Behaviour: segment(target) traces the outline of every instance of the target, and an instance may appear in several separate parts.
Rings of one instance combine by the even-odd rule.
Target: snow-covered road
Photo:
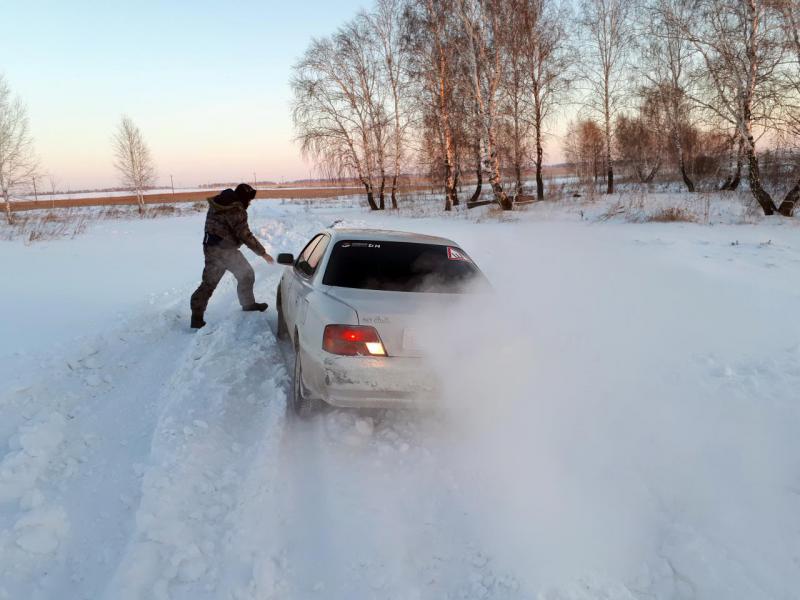
[[[397,218],[336,209],[262,203],[255,207],[254,228],[271,251],[296,251],[317,230],[334,220],[436,233],[457,239],[483,267],[499,293],[492,305],[455,307],[447,321],[431,326],[431,339],[463,350],[434,357],[438,369],[451,375],[437,414],[329,412],[305,424],[286,419],[287,353],[273,336],[274,316],[238,312],[232,282],[227,278],[212,300],[206,330],[188,331],[187,298],[199,275],[200,250],[193,247],[202,221],[197,217],[98,225],[82,238],[33,246],[6,243],[0,274],[12,289],[0,301],[1,314],[19,316],[2,324],[0,411],[0,521],[0,599],[533,598],[552,600],[656,598],[792,598],[800,584],[800,405],[800,323],[800,228],[778,223],[744,226],[586,224],[573,215],[534,215],[512,222]],[[272,302],[280,270],[257,263],[257,295]],[[48,313],[47,269],[76,283]],[[30,290],[25,284],[36,264],[45,270]]]

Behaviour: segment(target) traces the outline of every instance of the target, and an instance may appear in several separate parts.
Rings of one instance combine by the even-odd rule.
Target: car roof
[[[446,238],[421,234],[410,232],[376,229],[360,228],[330,228],[325,231],[330,234],[334,242],[344,239],[358,241],[375,241],[396,242],[419,243],[452,246],[458,246],[455,242]]]

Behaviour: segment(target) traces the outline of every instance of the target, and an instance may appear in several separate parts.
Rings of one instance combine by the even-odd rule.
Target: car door
[[[308,307],[308,299],[309,295],[313,290],[316,271],[324,255],[330,241],[330,237],[326,234],[321,234],[318,241],[314,244],[309,245],[310,251],[299,258],[295,267],[297,273],[297,277],[295,281],[296,287],[296,326],[298,330],[302,329]]]
[[[284,312],[284,317],[289,331],[292,336],[297,327],[298,320],[299,298],[299,293],[301,290],[301,282],[303,279],[301,272],[305,267],[299,266],[306,264],[316,246],[322,238],[324,234],[316,234],[303,249],[296,259],[292,271],[291,276],[286,278],[286,285],[282,291],[282,297]]]

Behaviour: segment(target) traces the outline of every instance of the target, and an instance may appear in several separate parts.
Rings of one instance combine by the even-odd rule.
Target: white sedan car
[[[452,295],[479,289],[488,289],[488,283],[476,265],[455,242],[442,238],[392,231],[336,228],[325,230],[314,236],[296,258],[291,254],[279,254],[278,263],[293,267],[285,270],[277,291],[278,337],[291,340],[295,353],[294,380],[291,407],[301,418],[310,415],[324,403],[339,407],[381,407],[411,405],[431,400],[437,386],[433,376],[425,367],[418,340],[419,315],[453,301]]]

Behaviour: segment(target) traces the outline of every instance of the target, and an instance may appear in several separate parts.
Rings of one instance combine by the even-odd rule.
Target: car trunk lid
[[[403,292],[330,287],[326,293],[351,307],[357,314],[359,325],[373,326],[378,332],[389,356],[402,356],[411,357],[424,355],[424,349],[420,343],[420,336],[426,325],[439,313],[461,295],[455,294]]]

